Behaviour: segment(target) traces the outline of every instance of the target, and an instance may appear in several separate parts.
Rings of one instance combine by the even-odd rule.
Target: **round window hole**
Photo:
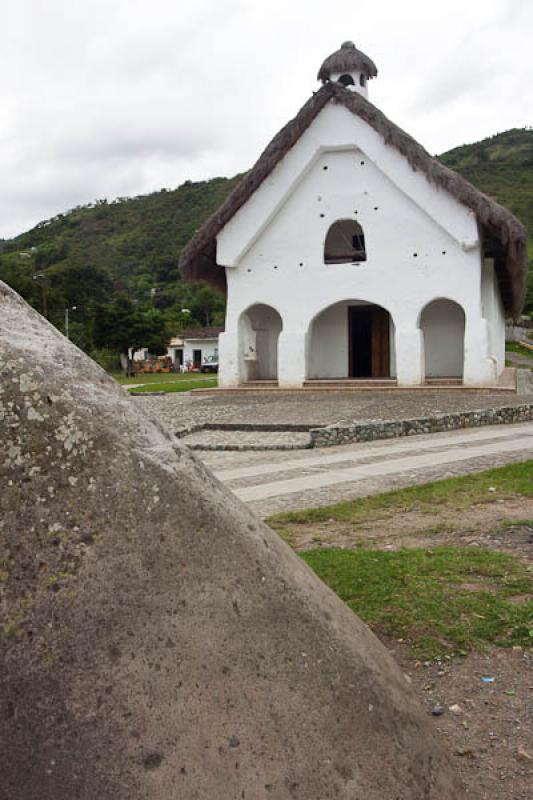
[[[323,214],[322,212],[320,215],[321,218],[324,218],[325,216],[324,212]]]
[[[375,208],[374,206],[374,211],[380,210],[378,209],[380,208],[376,206]]]
[[[276,270],[278,269],[278,266],[276,265],[275,264],[273,268]]]
[[[328,170],[328,166],[326,165],[324,165],[323,168],[323,170]]]
[[[365,165],[365,161],[363,159],[360,163],[361,166],[364,166]]]
[[[446,251],[444,249],[442,252],[442,255],[446,255]]]
[[[299,262],[299,266],[302,267],[303,267],[303,262]]]
[[[413,253],[413,257],[416,257],[414,258],[418,257],[418,253],[414,252],[416,253]]]
[[[253,271],[251,269],[247,269],[248,274],[249,273]]]

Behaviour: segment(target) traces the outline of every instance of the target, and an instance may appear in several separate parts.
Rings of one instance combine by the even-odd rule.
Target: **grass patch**
[[[325,583],[333,589],[346,604],[378,633],[408,641],[419,658],[432,658],[467,650],[487,644],[533,646],[533,601],[514,605],[508,598],[533,593],[533,575],[521,562],[509,555],[480,549],[442,547],[430,550],[423,549],[386,552],[364,549],[355,550],[325,549],[307,551],[301,556]]]
[[[128,390],[130,394],[141,394],[147,392],[162,392],[169,393],[189,391],[193,389],[204,388],[215,388],[218,384],[217,378],[208,378],[190,379],[186,380],[161,382],[161,383],[154,382],[132,388]]]
[[[356,525],[382,518],[392,513],[411,511],[434,513],[436,508],[465,509],[476,503],[487,503],[511,495],[533,496],[533,461],[531,460],[465,476],[441,480],[426,484],[343,502],[328,506],[297,511],[286,512],[272,516],[266,521],[276,530],[282,525],[285,529],[288,524],[307,524],[332,520]]]
[[[122,373],[112,372],[111,375],[117,382],[123,385],[131,385],[175,382],[197,380],[199,381],[213,379],[200,373],[178,373],[174,372],[168,373],[155,373],[141,374],[131,377],[125,377]]]
[[[533,367],[533,351],[521,345],[517,342],[506,342],[505,348],[507,352],[512,352],[529,358],[532,362]]]

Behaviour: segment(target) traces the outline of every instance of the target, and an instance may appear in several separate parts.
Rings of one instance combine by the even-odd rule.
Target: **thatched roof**
[[[180,336],[183,340],[194,339],[216,339],[220,334],[224,332],[224,328],[220,326],[210,326],[212,327],[194,328],[189,328],[180,332]]]
[[[223,291],[226,287],[225,272],[216,262],[216,237],[219,232],[256,190],[297,141],[328,102],[340,103],[368,124],[382,136],[386,144],[395,148],[407,159],[413,170],[422,172],[431,183],[446,191],[475,213],[478,221],[486,255],[494,258],[501,293],[506,313],[515,318],[519,316],[525,299],[527,268],[527,234],[525,228],[513,214],[477,189],[466,180],[431,156],[421,145],[392,122],[360,93],[351,91],[336,83],[327,83],[305,103],[295,118],[285,125],[273,139],[253,167],[244,177],[214,214],[200,228],[182,251],[179,264],[182,275],[186,279],[204,281]]]
[[[323,82],[327,82],[332,74],[347,72],[362,72],[366,74],[369,79],[377,76],[377,68],[373,61],[364,53],[356,48],[355,44],[349,40],[341,44],[341,48],[326,58],[322,64],[318,73],[317,79]]]

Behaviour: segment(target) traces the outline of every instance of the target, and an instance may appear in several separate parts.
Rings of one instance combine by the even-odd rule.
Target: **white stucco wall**
[[[238,321],[244,309],[259,302],[276,308],[284,323],[279,340],[278,371],[281,385],[299,385],[327,357],[315,354],[310,322],[327,307],[349,299],[378,304],[390,312],[396,331],[395,347],[398,382],[403,385],[420,383],[424,378],[423,342],[419,322],[421,310],[435,298],[447,298],[460,304],[466,313],[464,381],[468,384],[489,384],[495,380],[494,362],[489,351],[488,324],[482,315],[480,246],[475,216],[445,192],[434,187],[368,125],[339,105],[326,105],[310,127],[250,199],[227,224],[217,238],[217,261],[227,267],[228,299],[225,336],[221,337],[221,385],[237,384],[242,372],[239,354]],[[327,231],[334,221],[349,218],[358,220],[364,230],[367,260],[360,264],[324,265],[323,252]],[[333,330],[335,322],[326,318],[324,324]]]
[[[282,320],[278,313],[272,308],[262,304],[249,307],[241,316],[239,324],[243,355],[242,371],[240,376],[241,380],[267,380],[276,379],[278,374],[278,342],[282,327]]]
[[[343,302],[332,306],[320,314],[312,324],[309,347],[309,361],[308,378],[335,378],[348,376],[348,353],[349,349],[348,336],[348,318],[347,303]]]
[[[200,350],[202,361],[207,357],[218,355],[218,337],[213,338],[187,339],[184,340],[183,354],[184,358],[183,362],[186,366],[189,362],[193,362],[194,350]]]
[[[423,336],[425,375],[429,378],[444,377],[463,377],[465,316],[463,310],[459,305],[448,300],[435,300],[424,309],[421,315],[420,325]]]
[[[489,356],[494,359],[497,375],[501,372],[505,365],[505,314],[495,272],[493,259],[485,259],[483,262],[481,278],[482,313],[488,324],[489,346]]]

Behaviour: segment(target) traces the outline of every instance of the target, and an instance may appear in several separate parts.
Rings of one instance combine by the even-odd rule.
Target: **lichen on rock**
[[[145,418],[125,391],[4,285],[0,284],[0,423],[4,447],[0,459],[0,595],[2,611],[0,693],[0,773],[3,793],[12,800],[149,800],[275,797],[279,800],[341,798],[432,800],[464,796],[456,775],[439,748],[403,674],[377,639],[267,526],[258,520],[188,452]]]

